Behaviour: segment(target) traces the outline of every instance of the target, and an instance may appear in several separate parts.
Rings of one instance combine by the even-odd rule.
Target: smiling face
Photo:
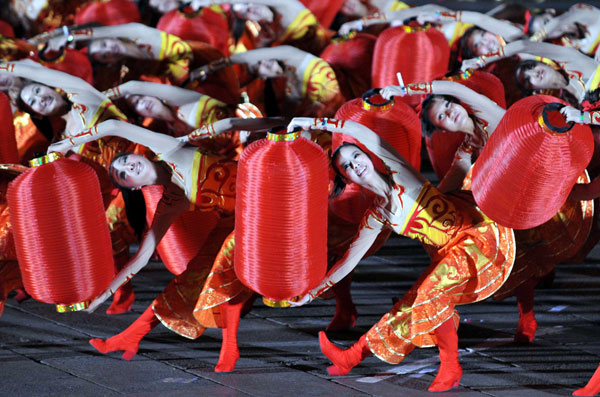
[[[68,105],[64,98],[57,92],[53,89],[45,85],[34,83],[26,86],[21,90],[20,99],[36,113],[43,116],[50,116],[62,114],[67,106]]]
[[[111,163],[110,172],[113,179],[116,183],[123,187],[133,189],[153,184],[156,179],[156,174],[153,163],[144,156],[135,154],[127,154],[119,157]]]
[[[451,102],[444,98],[435,98],[431,107],[427,110],[429,118],[436,127],[452,132],[457,132],[461,131],[464,132],[468,130],[469,116],[465,108],[460,104]]]
[[[477,56],[483,55],[495,52],[499,50],[501,46],[501,44],[496,35],[490,32],[476,29],[468,38],[466,43],[470,50]]]
[[[375,170],[371,159],[359,148],[353,145],[347,145],[340,148],[335,159],[335,166],[348,183],[356,183],[360,185],[365,185],[370,178],[374,175]]]
[[[88,49],[89,54],[97,61],[101,63],[111,63],[123,59],[126,55],[126,49],[124,44],[121,40],[113,38],[108,38],[104,39],[99,39],[91,42]]]
[[[158,119],[170,121],[171,111],[161,100],[156,97],[143,95],[128,95],[126,98],[128,105],[139,115],[143,117],[150,117]]]

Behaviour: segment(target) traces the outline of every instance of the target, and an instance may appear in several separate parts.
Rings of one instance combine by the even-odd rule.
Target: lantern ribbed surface
[[[559,106],[567,104],[554,97],[542,95],[536,95],[519,100],[509,109],[488,141],[473,168],[472,190],[477,204],[485,214],[500,224],[517,229],[528,229],[539,225],[550,219],[565,202],[570,191],[590,161],[594,148],[592,133],[588,125],[574,124],[567,132],[556,132],[557,127],[566,130],[568,126],[563,115],[559,112]],[[546,113],[546,120],[542,117]]]
[[[447,39],[438,29],[427,27],[396,26],[398,27],[388,28],[379,35],[374,48],[372,71],[372,87],[384,87],[388,85],[398,85],[396,73],[400,71],[405,84],[424,82],[443,77],[447,73],[450,56],[450,50]],[[423,95],[411,95],[403,98],[402,100],[413,107],[417,106],[422,100]]]
[[[77,50],[66,48],[63,56],[62,56],[55,61],[46,61],[38,60],[42,65],[51,69],[58,70],[80,78],[92,85],[94,84],[93,68],[87,55]]]
[[[318,145],[294,134],[269,134],[268,138],[252,143],[242,153],[238,165],[235,219],[235,259],[234,266],[237,277],[248,287],[272,300],[286,300],[305,293],[318,285],[326,274],[328,186],[328,157]]]
[[[228,55],[228,42],[229,34],[227,21],[225,17],[208,8],[203,8],[197,11],[186,12],[186,8],[181,9],[174,9],[164,14],[157,23],[156,28],[179,37],[184,40],[190,40],[207,43],[221,51],[224,55]]]
[[[103,25],[117,25],[141,21],[139,10],[137,4],[130,0],[94,0],[79,10],[75,16],[74,24],[79,25],[97,22]]]
[[[458,148],[464,140],[466,134],[457,132],[450,132],[442,130],[435,130],[431,137],[426,137],[425,142],[426,148],[433,168],[439,180],[442,179],[449,169],[454,159],[455,154]],[[477,92],[489,98],[500,106],[506,109],[504,87],[499,79],[490,73],[477,70],[473,71],[469,70],[445,79],[460,83]]]
[[[326,61],[335,71],[340,87],[345,98],[355,98],[360,96],[371,87],[371,71],[374,46],[377,39],[374,35],[363,33],[353,33],[344,38],[338,39],[334,39],[323,51],[319,57]]]
[[[93,298],[106,289],[114,275],[111,239],[102,202],[99,182],[93,169],[84,163],[63,158],[47,163],[43,160],[37,160],[39,165],[25,172],[9,184],[7,198],[18,260],[24,285],[28,293],[38,301],[63,305],[76,305]]]
[[[168,270],[175,275],[179,275],[186,269],[188,264],[198,253],[217,224],[220,218],[217,212],[213,211],[185,211],[173,222],[157,246],[158,254]],[[142,187],[142,191],[146,205],[146,219],[148,224],[151,224],[155,214],[157,206],[163,194],[163,187],[159,184]]]
[[[0,120],[3,120],[0,126],[0,164],[19,164],[19,159],[18,150],[15,135],[14,125],[12,121],[13,119],[13,115],[9,99],[7,95],[3,93],[0,93]]]

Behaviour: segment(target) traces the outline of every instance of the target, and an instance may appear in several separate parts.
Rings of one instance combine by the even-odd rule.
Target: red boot
[[[357,312],[350,292],[350,286],[352,279],[352,274],[350,274],[332,287],[335,294],[336,304],[336,312],[331,322],[326,329],[328,331],[337,331],[347,329],[356,325]]]
[[[124,351],[122,358],[128,361],[137,354],[139,343],[147,333],[149,333],[160,322],[156,317],[152,309],[152,305],[150,305],[141,316],[137,319],[126,329],[122,332],[106,340],[100,339],[92,339],[88,342],[93,345],[98,351],[104,354],[115,351]]]
[[[222,343],[220,353],[219,360],[215,368],[215,372],[229,372],[233,370],[239,357],[239,351],[237,343],[237,334],[242,310],[246,302],[254,295],[243,292],[231,300],[221,305],[222,316],[224,323],[224,327],[222,330]]]
[[[359,340],[349,348],[345,350],[339,348],[333,345],[328,339],[324,331],[319,331],[319,339],[321,351],[332,361],[333,365],[328,367],[328,371],[329,375],[346,375],[350,370],[372,354],[366,340],[366,334],[363,334]]]
[[[585,387],[579,389],[571,393],[576,396],[593,396],[600,392],[600,365],[596,370],[592,377],[588,382]]]
[[[439,355],[441,363],[440,368],[436,377],[427,390],[431,392],[442,392],[458,386],[462,375],[462,369],[458,360],[458,338],[455,326],[452,317],[436,328],[435,333],[438,343]]]
[[[516,289],[516,294],[519,311],[519,320],[517,330],[513,340],[517,343],[529,343],[533,341],[537,328],[537,324],[533,308],[534,306],[534,288],[538,281],[537,279],[531,279]]]

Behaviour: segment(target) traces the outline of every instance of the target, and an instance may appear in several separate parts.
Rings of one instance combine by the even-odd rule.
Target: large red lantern
[[[171,225],[161,240],[157,247],[158,254],[168,270],[175,275],[179,275],[186,269],[188,264],[198,253],[215,227],[216,227],[220,218],[219,214],[215,211],[186,211],[179,216]],[[143,186],[142,191],[146,205],[146,217],[148,224],[151,224],[153,218],[158,204],[163,194],[163,187],[160,185]]]
[[[374,35],[362,33],[351,33],[346,37],[338,39],[334,39],[323,51],[319,57],[326,61],[334,70],[342,93],[344,97],[349,99],[359,97],[364,92],[371,88],[371,70],[374,46],[377,39]]]
[[[456,151],[465,139],[465,134],[460,132],[450,132],[442,130],[435,130],[431,137],[426,137],[425,142],[426,148],[434,171],[439,179],[441,180],[450,168],[455,156]],[[447,80],[458,82],[479,93],[487,97],[502,107],[506,108],[504,87],[500,79],[490,73],[477,70],[477,71],[469,70],[459,74],[445,78]]]
[[[8,189],[7,198],[13,230],[17,256],[25,289],[31,296],[40,301],[57,305],[57,311],[71,311],[84,309],[89,301],[107,288],[114,275],[112,247],[98,180],[92,168],[82,162],[66,159],[54,153],[31,161],[33,167],[11,182]]]
[[[289,133],[269,133],[267,138],[253,143],[243,151],[238,164],[235,221],[235,273],[244,284],[269,299],[279,301],[286,300],[305,293],[318,285],[326,274],[327,256],[328,157],[318,145],[301,137],[299,132]]]
[[[94,0],[80,9],[75,15],[74,24],[79,25],[87,24],[95,22],[105,25],[118,25],[136,22],[140,22],[141,18],[137,4],[130,0]]]
[[[384,87],[388,85],[398,85],[396,74],[401,73],[405,84],[424,82],[433,80],[443,77],[448,71],[450,55],[450,50],[448,42],[444,35],[438,30],[429,26],[399,26],[387,29],[380,34],[375,44],[372,69],[372,87]],[[403,101],[415,108],[422,100],[422,95],[412,95],[403,98]]]
[[[570,191],[589,163],[594,149],[593,137],[589,126],[575,123],[567,123],[560,110],[566,103],[554,97],[542,95],[537,95],[522,99],[511,106],[486,144],[473,168],[472,190],[477,204],[485,214],[500,224],[517,229],[528,229],[539,225],[550,219],[565,202]]]

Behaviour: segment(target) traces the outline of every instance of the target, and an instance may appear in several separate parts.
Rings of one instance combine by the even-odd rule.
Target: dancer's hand
[[[407,91],[406,87],[399,86],[395,85],[389,85],[381,89],[380,94],[381,96],[387,100],[393,99],[391,98],[395,96],[403,97],[407,95]]]
[[[112,295],[110,289],[107,289],[99,295],[93,299],[89,306],[84,310],[89,313],[90,313],[95,311],[99,305],[100,305]]]
[[[305,131],[308,131],[312,129],[317,129],[322,126],[316,124],[318,119],[307,117],[294,117],[288,125],[287,130],[288,132],[292,132],[298,127]]]
[[[469,69],[478,69],[484,66],[485,66],[485,59],[481,56],[479,57],[463,60],[461,66],[461,71],[465,71]]]
[[[47,154],[51,153],[52,152],[57,152],[63,154],[63,155],[71,149],[73,148],[73,144],[71,142],[68,138],[54,143],[49,146],[47,150]]]
[[[345,23],[341,25],[340,30],[339,28],[338,33],[340,36],[344,36],[348,34],[353,31],[361,31],[363,28],[363,24],[362,20],[358,19],[359,20],[350,21]]]
[[[573,122],[581,124],[587,124],[590,122],[589,117],[589,112],[583,112],[573,107],[570,106],[566,106],[559,110],[564,115],[567,122]]]
[[[292,299],[293,300],[288,300],[289,304],[293,307],[299,307],[311,302],[313,300],[309,293],[304,296]]]

